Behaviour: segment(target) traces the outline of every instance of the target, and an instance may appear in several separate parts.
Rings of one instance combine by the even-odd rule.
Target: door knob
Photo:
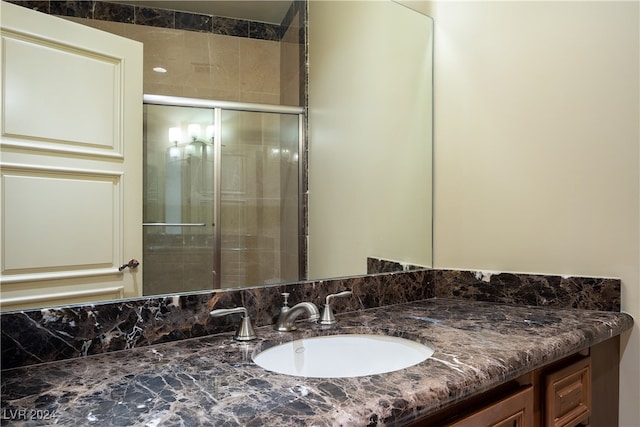
[[[119,271],[123,271],[126,268],[134,269],[138,267],[140,264],[140,262],[135,259],[131,259],[128,263],[121,265],[118,269]]]

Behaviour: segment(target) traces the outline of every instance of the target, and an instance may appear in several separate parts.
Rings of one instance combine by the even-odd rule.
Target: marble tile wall
[[[186,12],[160,8],[153,8],[140,5],[124,4],[105,1],[88,0],[84,1],[70,0],[5,0],[44,13],[55,15],[90,19],[165,28],[169,28],[189,31],[206,32],[223,35],[276,41],[280,40],[287,29],[287,18],[283,21],[283,25],[277,25],[259,22]]]

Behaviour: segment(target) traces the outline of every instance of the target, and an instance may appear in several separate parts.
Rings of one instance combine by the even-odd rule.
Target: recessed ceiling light
[[[168,71],[165,68],[161,67],[155,67],[154,66],[153,71],[160,73],[165,73]]]

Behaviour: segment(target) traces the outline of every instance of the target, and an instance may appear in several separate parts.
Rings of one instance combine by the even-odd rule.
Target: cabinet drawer
[[[449,425],[451,427],[476,427],[480,426],[497,427],[529,427],[533,426],[533,386],[525,386],[517,392],[506,397],[475,412],[468,416]]]
[[[591,411],[591,364],[590,357],[585,357],[566,367],[545,375],[545,426],[554,427],[572,427],[582,423],[587,424]]]

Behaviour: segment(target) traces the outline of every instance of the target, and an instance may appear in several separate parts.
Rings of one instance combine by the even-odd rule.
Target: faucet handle
[[[348,296],[352,294],[352,291],[348,290],[333,294],[326,295],[325,304],[330,304],[330,300],[334,298],[335,297],[339,297]]]
[[[288,298],[290,295],[290,293],[286,292],[281,293],[282,296],[284,301],[283,302],[283,307],[288,307]]]
[[[327,295],[321,319],[319,322],[320,324],[327,325],[335,324],[337,322],[334,316],[332,309],[330,305],[331,300],[336,297],[340,297],[352,295],[352,291],[348,290],[347,291],[343,291],[335,294],[331,294]]]
[[[239,313],[243,314],[242,320],[233,338],[238,341],[248,341],[256,339],[256,335],[253,328],[250,317],[245,307],[237,307],[236,308],[226,309],[216,309],[210,312],[211,317],[219,317]]]

